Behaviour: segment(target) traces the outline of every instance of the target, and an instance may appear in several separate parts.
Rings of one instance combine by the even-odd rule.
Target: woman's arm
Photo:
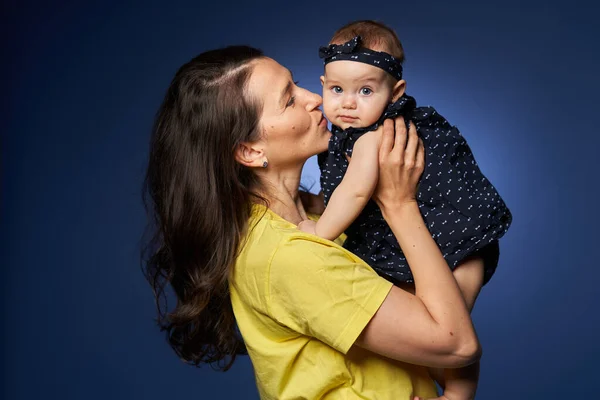
[[[374,352],[391,358],[415,364],[443,368],[458,368],[474,363],[480,358],[481,350],[468,310],[459,288],[439,249],[426,227],[414,198],[418,181],[424,167],[424,151],[422,143],[418,138],[413,123],[407,136],[405,122],[399,117],[395,124],[395,137],[393,121],[385,121],[379,159],[380,170],[378,187],[375,197],[386,220],[398,241],[410,265],[415,281],[415,295],[394,286],[376,313],[365,328],[355,344]]]
[[[378,157],[380,137],[379,132],[368,132],[359,138],[355,144],[353,152],[353,156],[346,173],[341,183],[334,191],[325,210],[315,226],[315,234],[326,239],[333,240],[341,235],[344,231],[360,213],[372,195],[377,184],[378,174]]]

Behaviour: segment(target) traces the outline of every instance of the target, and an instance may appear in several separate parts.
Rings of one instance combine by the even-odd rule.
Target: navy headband
[[[390,54],[384,52],[380,52],[360,47],[361,37],[356,35],[354,38],[343,44],[338,45],[334,44],[324,47],[319,47],[319,57],[324,59],[325,65],[331,62],[345,60],[360,62],[368,64],[382,69],[390,74],[398,80],[402,80],[402,73],[403,69],[400,61]]]

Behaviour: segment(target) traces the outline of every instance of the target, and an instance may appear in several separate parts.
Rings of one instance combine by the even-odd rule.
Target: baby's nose
[[[343,102],[343,106],[346,107],[351,107],[351,108],[355,106],[355,100],[354,96],[348,95],[349,96],[344,96]]]

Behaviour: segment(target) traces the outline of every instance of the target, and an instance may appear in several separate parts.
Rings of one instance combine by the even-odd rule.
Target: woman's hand
[[[385,215],[387,210],[395,209],[403,204],[415,202],[415,198],[419,179],[424,169],[424,148],[422,140],[418,138],[415,125],[411,123],[407,133],[406,125],[403,117],[398,117],[393,121],[388,119],[384,121],[379,157],[379,182],[373,197]]]

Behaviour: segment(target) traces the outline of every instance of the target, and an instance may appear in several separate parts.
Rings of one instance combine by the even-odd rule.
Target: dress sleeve
[[[365,263],[335,245],[314,241],[307,237],[296,237],[281,244],[271,260],[267,298],[270,315],[278,322],[299,333],[316,338],[345,354],[350,348],[381,305],[389,292],[392,284],[378,275]]]

